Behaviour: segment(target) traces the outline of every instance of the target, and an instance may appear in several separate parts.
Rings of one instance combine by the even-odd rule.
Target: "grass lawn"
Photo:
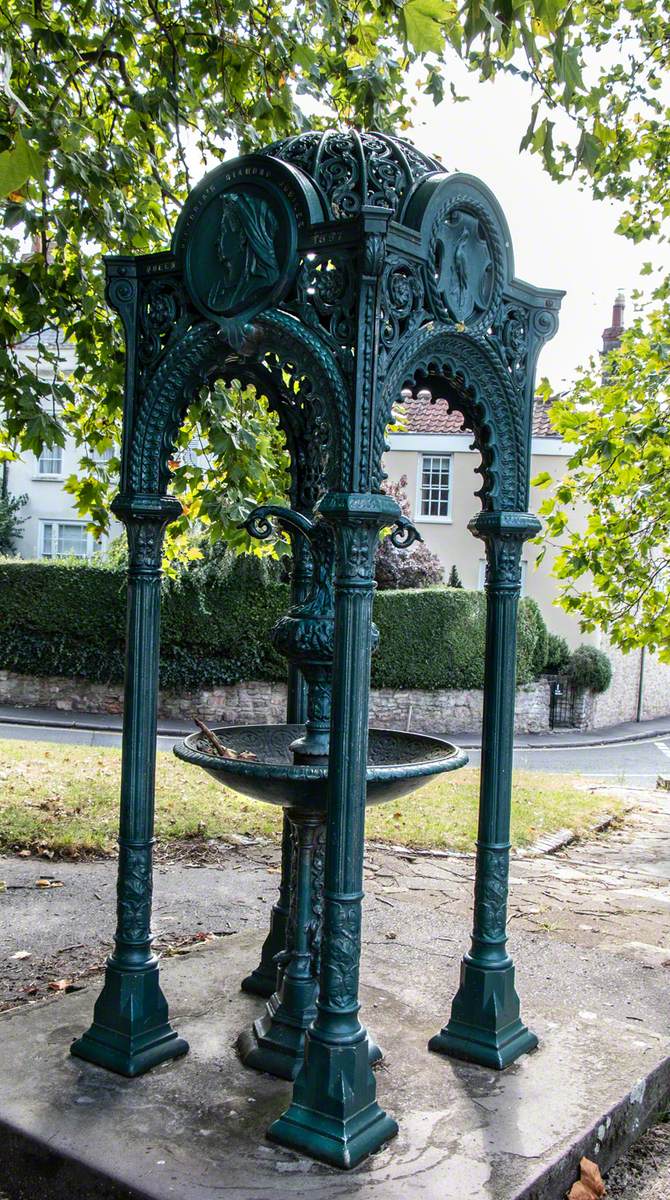
[[[115,847],[120,771],[120,751],[28,741],[0,741],[0,850],[50,850],[64,855],[82,852],[110,852]],[[197,836],[226,838],[230,833],[275,836],[281,831],[281,809],[238,796],[216,784],[204,772],[177,761],[170,752],[158,752],[157,777],[156,834],[160,840]],[[478,794],[478,771],[468,768],[442,777],[403,801],[373,807],[368,811],[367,832],[372,839],[426,848],[472,849],[476,834]],[[579,831],[587,830],[602,812],[619,811],[618,801],[600,792],[591,793],[566,776],[518,771],[514,780],[512,843],[519,848],[532,843],[543,833],[566,827]]]

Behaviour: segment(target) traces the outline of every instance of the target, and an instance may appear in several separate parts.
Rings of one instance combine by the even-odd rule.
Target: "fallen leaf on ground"
[[[0,894],[6,892],[7,888],[6,883],[4,880],[0,880]]]
[[[31,957],[31,952],[23,950],[15,953],[10,956],[10,959],[15,960],[23,960]]]
[[[78,985],[71,979],[67,978],[49,982],[47,989],[60,992],[70,992],[79,990],[83,990],[82,985]]]
[[[605,1196],[606,1190],[599,1168],[595,1163],[585,1157],[580,1160],[580,1180],[573,1185],[568,1195],[568,1200],[598,1200]]]
[[[18,851],[18,856],[26,858],[31,856],[31,851],[26,849]]]
[[[57,888],[65,886],[62,881],[57,880],[44,877],[41,877],[36,880],[35,885],[36,887],[45,889],[50,888]]]

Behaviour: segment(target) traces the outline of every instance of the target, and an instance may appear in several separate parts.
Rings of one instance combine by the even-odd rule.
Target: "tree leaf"
[[[407,0],[402,9],[407,41],[418,54],[432,52],[439,53],[443,50],[445,42],[444,24],[451,12],[451,7],[442,0]]]
[[[43,174],[43,163],[39,154],[25,140],[20,131],[16,132],[14,147],[0,153],[0,196],[5,197],[20,190],[29,178],[41,178]]]

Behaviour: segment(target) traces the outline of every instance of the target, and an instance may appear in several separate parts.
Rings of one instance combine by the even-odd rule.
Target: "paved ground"
[[[636,806],[623,827],[552,857],[532,858],[517,854],[511,871],[510,930],[560,943],[602,949],[615,947],[638,966],[641,987],[657,974],[670,983],[670,794],[626,790],[623,795]],[[8,890],[0,896],[0,961],[3,965],[0,1003],[11,1004],[44,995],[49,982],[79,974],[103,963],[113,929],[115,866],[111,860],[85,863],[52,863],[34,858],[0,858],[0,876]],[[272,845],[230,846],[213,841],[200,845],[186,842],[170,851],[170,861],[158,863],[155,886],[154,926],[163,950],[208,931],[221,935],[262,926],[269,912],[278,880],[278,849]],[[439,925],[439,911],[458,912],[466,921],[470,910],[473,864],[471,856],[425,856],[410,852],[402,855],[376,848],[369,851],[367,862],[368,920],[377,939],[392,939],[397,956],[415,960],[407,930],[420,920]],[[465,945],[453,945],[438,932],[439,955],[457,962]],[[634,1012],[634,1000],[629,995],[619,1001]]]
[[[667,1200],[670,1195],[670,1124],[663,1123],[650,1130],[631,1149],[606,1176],[607,1200]]]
[[[637,789],[654,784],[658,773],[670,773],[670,739],[659,725],[647,740],[596,746],[516,747],[516,768],[580,773],[629,786],[628,797],[642,802],[623,828],[548,859],[516,858],[512,870],[511,932],[552,941],[560,958],[560,943],[615,951],[637,965],[639,985],[610,1003],[623,1008],[625,1019],[635,1025],[635,995],[644,998],[652,979],[670,979],[670,897],[666,886],[670,871],[669,797],[660,792],[644,797]],[[99,983],[95,975],[108,951],[113,918],[114,866],[104,861],[77,865],[8,858],[0,860],[0,878],[9,886],[0,897],[0,1008],[28,1004],[49,993],[48,984],[70,979],[94,997]],[[183,860],[157,865],[155,920],[159,949],[168,956],[182,953],[193,940],[213,930],[218,936],[263,927],[274,896],[278,871],[276,850],[271,846],[229,847],[213,843],[175,851]],[[399,966],[420,966],[405,932],[417,921],[439,922],[440,913],[455,912],[467,919],[472,864],[468,858],[426,859],[415,854],[402,858],[373,848],[368,857],[368,927],[373,944],[392,944]],[[613,1200],[665,1200],[670,1196],[670,1126],[661,1125],[645,1136],[608,1176],[608,1196]],[[0,736],[117,744],[116,733],[16,726],[0,723]],[[450,940],[445,931],[434,934],[437,955],[455,971],[464,937]],[[581,1012],[589,1013],[590,982],[579,980]],[[172,733],[160,746],[168,750],[174,739]],[[478,752],[470,749],[472,762],[478,763]],[[40,877],[55,886],[36,885]]]
[[[667,985],[670,974],[670,894],[667,883],[670,860],[670,796],[636,794],[638,805],[623,828],[548,858],[515,857],[512,870],[511,938],[526,1015],[538,1021],[544,1041],[543,1057],[533,1056],[544,1095],[548,1062],[555,1085],[576,1120],[594,1102],[592,1090],[607,1071],[633,1063],[634,1078],[661,1054],[667,1041]],[[365,1009],[367,1021],[393,1041],[385,993],[400,980],[405,1030],[408,1011],[422,1011],[415,1049],[424,1062],[425,1036],[447,1013],[467,935],[471,897],[472,860],[468,857],[397,854],[373,848],[368,853],[364,976],[378,979],[379,996],[368,987]],[[109,861],[75,865],[6,857],[0,861],[0,877],[9,885],[0,902],[0,944],[4,1005],[22,1007],[21,1021],[51,982],[67,978],[86,990],[57,998],[41,1012],[53,1027],[48,1045],[66,1045],[90,1011],[100,980],[87,972],[103,963],[113,915],[114,866]],[[210,865],[197,866],[187,860],[159,865],[156,884],[156,924],[165,953],[186,950],[194,935],[216,932],[219,940],[165,965],[187,979],[214,953],[216,987],[238,1020],[250,1019],[237,1005],[254,1005],[237,994],[238,961],[227,978],[228,948],[238,944],[249,958],[277,887],[277,849],[267,845],[227,848],[209,845]],[[443,1107],[461,1103],[456,1094],[462,1084],[473,1107],[451,1111],[444,1127],[445,1178],[462,1142],[480,1165],[488,1142],[473,1143],[465,1126],[447,1136],[450,1118],[493,1111],[484,1095],[473,1099],[467,1069],[451,1066]],[[649,1183],[650,1169],[668,1145],[662,1129],[622,1167],[610,1193],[617,1200],[635,1200],[638,1168],[644,1166],[641,1200],[668,1200],[660,1169]],[[531,1165],[557,1135],[544,1113],[539,1125],[520,1123],[517,1160]],[[389,1105],[408,1113],[411,1097],[395,1077],[398,1052],[382,1082]],[[222,1003],[203,996],[196,1002],[194,1045],[203,1045],[197,1020],[213,1021]],[[216,1070],[236,1071],[234,1062],[212,1023]],[[406,1171],[411,1160],[399,1143],[371,1172],[400,1161]],[[270,1112],[278,1099],[269,1082],[241,1097],[260,1096]],[[457,1195],[491,1196],[478,1175]],[[258,1196],[293,1194],[294,1175],[287,1175],[285,1191],[258,1190]],[[426,1014],[413,992],[426,986],[432,999]],[[125,1091],[106,1091],[110,1103],[122,1105]],[[493,1107],[504,1112],[507,1082]],[[35,886],[47,874],[62,887]],[[534,1077],[534,1068],[513,1077],[519,1084]],[[204,1070],[202,1049],[190,1061]],[[168,1086],[178,1088],[189,1065]],[[551,1042],[568,1029],[569,1042]],[[223,935],[239,930],[229,943]],[[219,1093],[215,1075],[208,1082]],[[30,958],[11,957],[26,950]]]

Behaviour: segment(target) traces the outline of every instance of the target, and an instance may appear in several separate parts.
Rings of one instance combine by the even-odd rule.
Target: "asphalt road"
[[[670,774],[670,737],[594,746],[539,748],[524,746],[515,751],[514,768],[522,770],[577,774],[632,786],[655,786],[658,774]],[[47,741],[92,746],[120,746],[120,734],[110,732],[11,724],[0,724],[0,738]],[[172,736],[157,739],[159,750],[170,751],[176,739]],[[470,761],[473,766],[479,766],[480,757],[477,750],[469,749]]]

